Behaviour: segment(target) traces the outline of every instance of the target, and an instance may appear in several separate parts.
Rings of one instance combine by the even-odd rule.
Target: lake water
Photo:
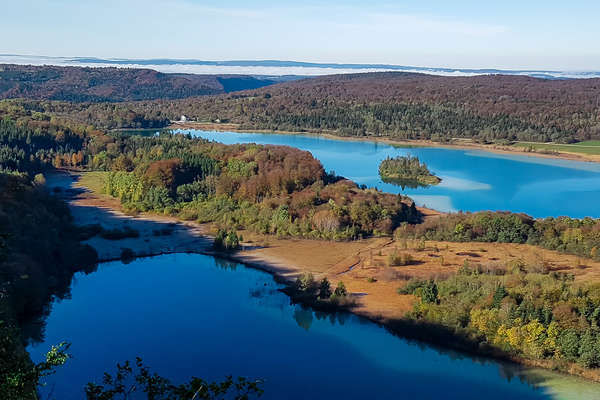
[[[239,143],[250,143],[288,145],[309,151],[320,160],[327,171],[331,171],[359,183],[393,193],[403,192],[419,204],[442,211],[460,211],[500,210],[526,213],[534,217],[560,216],[565,215],[578,218],[589,217],[600,218],[598,202],[600,198],[600,164],[520,155],[499,154],[476,150],[461,150],[441,148],[404,148],[373,142],[339,140],[307,135],[287,135],[186,130],[182,132],[228,144]],[[409,189],[403,191],[400,187],[382,182],[378,174],[378,164],[387,157],[407,154],[417,156],[426,163],[431,171],[443,179],[441,184],[427,188]]]
[[[88,275],[78,274],[73,282],[72,298],[54,304],[48,318],[44,342],[29,347],[33,360],[39,361],[49,346],[65,340],[72,343],[71,352],[74,358],[55,375],[49,378],[45,391],[62,400],[83,399],[83,386],[94,378],[99,384],[103,371],[114,371],[116,363],[139,356],[157,372],[181,383],[193,375],[216,380],[230,374],[264,379],[265,399],[462,399],[566,399],[589,400],[598,398],[600,386],[589,382],[545,371],[521,369],[515,366],[484,359],[479,359],[401,339],[379,326],[350,314],[324,314],[290,304],[289,298],[277,290],[281,287],[268,274],[233,263],[198,254],[173,254],[136,260],[129,264],[114,262],[101,264],[97,272]]]

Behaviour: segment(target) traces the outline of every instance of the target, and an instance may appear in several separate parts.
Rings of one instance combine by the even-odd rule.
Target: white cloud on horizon
[[[0,18],[0,35],[12,38],[0,45],[0,53],[139,58],[252,59],[282,59],[327,62],[446,66],[474,68],[553,69],[600,69],[600,52],[583,25],[566,33],[563,24],[546,27],[547,31],[535,31],[536,20],[528,21],[527,26],[513,22],[518,15],[501,18],[491,14],[475,15],[450,10],[445,6],[418,7],[400,3],[384,5],[375,0],[370,4],[317,3],[310,5],[281,2],[239,3],[230,7],[231,1],[153,0],[52,0],[22,0],[4,5]]]
[[[143,64],[136,64],[134,60],[126,60],[132,63],[122,64],[77,62],[67,57],[51,57],[24,55],[0,55],[0,63],[8,64],[74,66],[89,67],[109,67],[151,69],[165,73],[215,74],[233,74],[279,76],[289,75],[310,76],[356,73],[381,72],[388,71],[421,73],[440,76],[470,77],[485,74],[458,69],[447,71],[434,68],[420,69],[405,68],[401,70],[394,68],[346,68],[304,67],[295,66],[291,67],[247,66],[201,65],[180,63],[163,65]],[[600,78],[600,71],[579,72],[561,71],[552,72],[532,70],[528,72],[520,72],[512,74],[522,75],[542,74],[558,78]],[[512,73],[508,69],[504,73]]]

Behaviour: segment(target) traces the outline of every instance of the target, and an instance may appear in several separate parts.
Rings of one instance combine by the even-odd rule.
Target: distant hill
[[[18,98],[57,100],[77,102],[115,102],[160,99],[180,99],[195,96],[213,95],[248,89],[254,89],[273,84],[274,80],[243,75],[220,75],[167,74],[148,69],[71,67],[22,65],[6,64],[0,66],[0,99]]]
[[[119,98],[139,96],[142,90],[151,91],[157,98],[139,101],[116,102],[114,93],[112,102],[77,103],[25,101],[24,109],[62,115],[84,123],[107,129],[124,128],[161,128],[184,115],[194,121],[215,121],[239,124],[239,129],[251,129],[324,133],[352,137],[384,136],[399,139],[427,139],[446,141],[455,138],[467,138],[482,141],[523,141],[567,143],[600,138],[600,79],[552,80],[524,76],[486,75],[470,77],[446,77],[404,72],[388,72],[336,75],[282,82],[266,87],[237,91],[247,85],[258,83],[252,77],[232,76],[219,77],[166,75],[164,79],[173,79],[169,85],[148,85],[126,81],[121,74],[131,73],[132,77],[163,76],[153,71],[103,69],[114,72],[123,82],[120,86],[111,81],[105,84],[117,91],[127,89]],[[177,81],[184,78],[189,82],[213,82],[204,93],[217,95],[175,98]],[[96,87],[67,85],[61,86],[57,82],[39,86],[56,88],[57,93],[44,92],[47,97],[60,95],[64,98],[82,98]],[[79,68],[77,74],[96,69]],[[68,88],[70,96],[64,95]]]
[[[286,75],[311,76],[350,73],[381,72],[387,71],[408,72],[414,72],[445,76],[468,76],[492,74],[532,76],[547,79],[575,79],[600,78],[600,70],[579,71],[534,69],[463,68],[459,66],[453,67],[436,67],[384,64],[363,63],[359,64],[351,63],[331,63],[276,60],[227,60],[217,61],[194,59],[143,59],[80,57],[55,57],[28,55],[0,54],[0,63],[15,64],[78,66],[96,67],[101,66],[117,66],[133,68],[150,68],[158,71],[171,73],[175,72],[205,74],[224,74],[233,73],[238,74],[278,76]]]
[[[187,99],[170,102],[157,101],[134,107],[139,112],[160,111],[171,118],[183,113],[191,118],[203,121],[216,119],[241,124],[245,128],[293,131],[325,132],[346,136],[387,136],[403,139],[421,139],[478,138],[482,140],[512,140],[569,142],[575,140],[600,139],[600,79],[551,80],[520,76],[492,75],[469,77],[444,77],[413,73],[385,72],[378,73],[335,75],[287,82],[260,89],[226,95]]]

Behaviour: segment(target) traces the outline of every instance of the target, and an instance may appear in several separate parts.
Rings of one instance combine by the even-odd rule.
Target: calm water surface
[[[560,399],[597,400],[600,387],[589,382],[544,371],[527,370],[483,359],[475,359],[456,353],[406,341],[387,332],[384,328],[349,314],[324,314],[290,304],[288,297],[278,291],[279,287],[268,274],[207,256],[190,254],[176,254],[136,260],[128,265],[118,262],[101,264],[98,271],[89,275],[78,274],[73,284],[72,298],[54,304],[48,319],[44,342],[29,347],[33,359],[39,361],[50,345],[66,340],[72,343],[71,352],[75,357],[54,376],[50,377],[46,393],[52,392],[56,399],[83,399],[83,385],[95,377],[99,380],[104,371],[113,371],[117,362],[140,356],[157,372],[180,383],[194,375],[217,380],[229,374],[265,379],[265,399],[315,399],[319,398],[372,399]]]
[[[444,211],[459,211],[501,210],[526,213],[535,217],[561,216],[566,215],[579,218],[588,216],[596,218],[600,217],[598,202],[600,198],[600,164],[520,155],[507,155],[475,150],[461,150],[437,148],[401,148],[375,142],[347,141],[304,135],[285,135],[187,130],[182,132],[228,144],[237,143],[250,143],[288,145],[309,151],[320,160],[327,171],[331,170],[358,183],[378,188],[387,192],[398,193],[402,191],[400,187],[382,182],[378,174],[378,165],[385,157],[410,154],[417,156],[428,165],[430,170],[443,179],[440,185],[427,188],[407,189],[404,193],[416,200],[417,204]]]

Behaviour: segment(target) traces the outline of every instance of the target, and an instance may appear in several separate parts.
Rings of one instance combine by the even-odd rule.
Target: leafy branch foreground
[[[223,400],[227,399],[242,400],[247,400],[260,397],[263,393],[260,380],[250,380],[244,377],[234,378],[228,375],[222,382],[209,382],[193,376],[189,381],[182,384],[174,384],[169,380],[153,372],[144,365],[141,358],[136,357],[135,363],[128,361],[118,365],[114,374],[104,373],[101,384],[90,382],[84,387],[86,400],[124,400],[134,398],[138,399],[144,397],[150,400]],[[44,379],[56,373],[57,369],[67,363],[71,356],[68,352],[70,344],[63,342],[52,347],[47,353],[44,361],[36,364],[23,362],[16,360],[1,360],[0,367],[0,399],[7,400],[40,399],[38,389],[47,385]],[[0,346],[10,346],[12,342],[0,342]],[[6,339],[11,339],[7,336],[2,335]]]
[[[23,358],[15,357],[11,357],[11,352],[5,350],[15,346],[12,335],[5,332],[8,328],[0,326],[0,330],[5,329],[1,333],[0,344],[1,348],[0,353],[4,356],[0,363],[0,398],[7,400],[21,400],[25,398],[38,398],[35,396],[36,388],[30,383],[35,382],[40,386],[44,386],[43,379],[46,377],[54,374],[57,368],[65,364],[71,356],[66,352],[71,345],[64,342],[52,347],[47,353],[44,361],[34,364]]]
[[[144,366],[142,359],[137,357],[134,364],[126,361],[122,364],[117,364],[117,370],[113,376],[105,372],[101,385],[89,382],[85,388],[87,400],[102,400],[127,399],[135,392],[144,392],[149,400],[158,400],[213,399],[227,399],[244,400],[262,396],[263,392],[260,386],[262,382],[258,380],[253,381],[243,377],[234,378],[228,375],[223,382],[208,382],[200,378],[194,377],[188,382],[177,385],[173,384],[166,378],[152,372],[148,367]]]

